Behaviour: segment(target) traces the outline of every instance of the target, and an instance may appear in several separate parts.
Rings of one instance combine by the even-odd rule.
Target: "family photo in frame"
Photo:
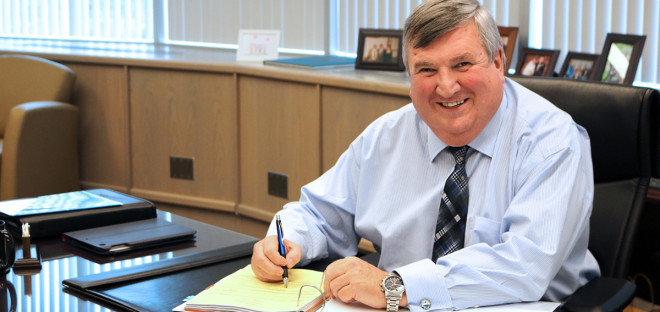
[[[517,63],[516,74],[524,76],[545,76],[549,77],[553,76],[555,64],[559,55],[559,50],[538,49],[526,48],[522,48],[518,64]]]
[[[402,30],[380,29],[368,29],[362,28],[359,30],[358,43],[358,48],[355,68],[362,69],[373,69],[399,71],[404,71],[405,67],[403,63],[402,54],[402,38],[403,34]]]
[[[568,52],[565,60],[559,73],[559,77],[577,80],[593,80],[593,73],[597,63],[599,56],[598,54],[594,54],[573,52]]]

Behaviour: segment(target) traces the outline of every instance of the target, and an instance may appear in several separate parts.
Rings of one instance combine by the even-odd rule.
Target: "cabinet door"
[[[73,103],[80,108],[80,172],[81,184],[86,188],[110,188],[127,192],[130,185],[130,165],[129,128],[126,75],[125,66],[85,64],[61,62],[76,73],[76,78],[73,97]]]
[[[130,81],[132,165],[133,194],[155,200],[220,210],[233,211],[238,198],[238,178],[236,81],[233,74],[138,68],[130,68]],[[171,156],[193,159],[193,179],[171,178],[170,160]]]
[[[323,87],[321,99],[322,103],[322,152],[322,159],[323,171],[326,171],[332,167],[339,157],[348,147],[353,140],[373,121],[385,113],[399,108],[411,102],[409,97],[337,88],[329,87]]]
[[[270,221],[275,213],[287,202],[299,200],[300,188],[320,175],[320,120],[319,89],[318,85],[246,76],[239,76],[240,162],[240,203],[237,209],[237,213],[265,221]],[[287,190],[286,198],[270,195],[268,189],[268,171],[286,175]]]

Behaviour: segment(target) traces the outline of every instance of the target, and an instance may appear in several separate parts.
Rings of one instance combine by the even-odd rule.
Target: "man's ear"
[[[500,47],[496,56],[494,60],[495,66],[500,70],[501,70],[504,75],[506,74],[506,71],[504,57],[504,52],[502,47]]]

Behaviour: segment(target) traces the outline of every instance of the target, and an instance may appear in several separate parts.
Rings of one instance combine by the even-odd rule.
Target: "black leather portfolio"
[[[63,280],[64,292],[84,298],[111,309],[130,311],[170,311],[175,307],[181,304],[188,296],[195,295],[220,279],[234,272],[250,263],[250,257],[255,239],[234,245],[217,249],[141,265],[124,269]]]
[[[165,245],[180,243],[194,239],[196,230],[180,225],[158,218],[153,218],[144,220],[123,223],[94,228],[62,233],[62,240],[68,244],[103,256],[112,255],[154,247]]]
[[[155,218],[157,214],[155,205],[149,201],[108,189],[86,190],[21,199],[4,201],[0,202],[0,219],[6,221],[8,230],[17,238],[21,237],[23,224],[28,223],[30,236],[33,239],[57,235],[66,232],[126,222]]]

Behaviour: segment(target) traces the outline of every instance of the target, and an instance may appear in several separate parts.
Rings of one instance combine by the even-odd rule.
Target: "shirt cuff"
[[[453,305],[444,276],[446,275],[448,269],[434,263],[429,259],[424,259],[401,267],[394,270],[402,277],[405,288],[409,310],[412,312],[424,312],[430,310],[449,310],[453,309]]]

